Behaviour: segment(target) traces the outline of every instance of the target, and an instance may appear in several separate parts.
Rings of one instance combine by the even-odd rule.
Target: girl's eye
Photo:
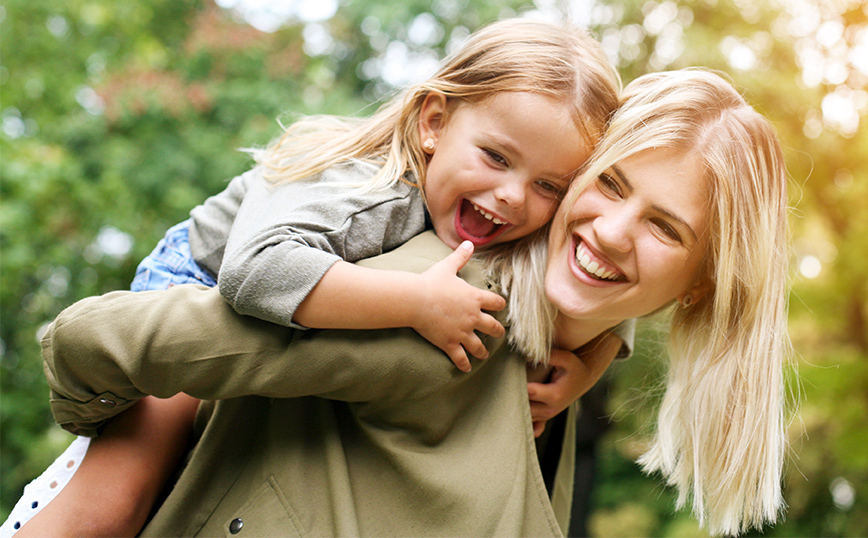
[[[616,180],[607,174],[603,173],[598,176],[598,183],[601,189],[608,192],[620,197],[622,193],[621,192],[620,186]]]
[[[656,227],[668,238],[677,242],[680,243],[682,242],[680,234],[669,224],[665,220],[655,219],[653,222]]]
[[[494,151],[487,149],[483,149],[483,151],[487,156],[491,160],[497,164],[503,166],[507,165],[506,159],[501,155]]]
[[[540,180],[536,182],[536,184],[544,195],[558,200],[562,199],[565,191],[565,187],[559,184],[545,180]]]

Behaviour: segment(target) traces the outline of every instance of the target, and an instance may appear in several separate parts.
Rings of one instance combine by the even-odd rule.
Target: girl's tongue
[[[459,220],[461,228],[468,234],[477,238],[486,238],[492,235],[501,225],[495,223],[473,207],[472,203],[463,199],[460,211]]]

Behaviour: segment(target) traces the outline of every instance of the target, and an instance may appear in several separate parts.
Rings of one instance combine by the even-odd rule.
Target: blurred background
[[[572,19],[591,28],[619,67],[625,82],[645,72],[700,65],[728,72],[750,102],[775,122],[790,166],[793,244],[790,331],[797,354],[791,377],[799,379],[800,416],[790,427],[792,446],[786,473],[787,520],[765,531],[765,536],[868,536],[868,192],[868,4],[859,0],[536,0],[404,0],[3,0],[0,4],[0,172],[0,447],[0,517],[5,519],[25,484],[41,472],[72,439],[50,420],[38,342],[44,328],[62,308],[83,297],[128,288],[136,265],[170,226],[186,218],[188,211],[252,164],[240,148],[266,145],[296,115],[314,113],[367,114],[396,88],[429,75],[440,58],[481,24],[514,15]],[[643,388],[660,379],[659,332],[647,323],[634,358],[615,366],[586,403],[584,461],[588,512],[577,517],[576,536],[702,536],[690,514],[674,509],[674,494],[656,477],[643,476],[633,461],[642,450],[653,403],[642,397]]]

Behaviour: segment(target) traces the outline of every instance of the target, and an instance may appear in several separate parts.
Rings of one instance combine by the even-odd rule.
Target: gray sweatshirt
[[[217,277],[220,292],[237,312],[287,326],[298,327],[291,319],[299,305],[331,266],[341,259],[350,262],[375,256],[401,245],[425,229],[425,208],[420,188],[401,181],[387,189],[372,191],[354,188],[365,183],[379,170],[373,165],[357,162],[331,168],[318,176],[277,186],[267,182],[258,167],[233,179],[225,190],[191,211],[190,244],[194,260]]]

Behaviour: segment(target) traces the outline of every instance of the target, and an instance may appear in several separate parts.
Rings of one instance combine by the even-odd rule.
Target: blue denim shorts
[[[135,277],[131,285],[131,291],[160,290],[179,284],[195,283],[212,287],[218,284],[211,275],[197,264],[192,255],[189,243],[189,229],[190,221],[186,220],[170,228],[151,254],[144,258],[137,268]]]

